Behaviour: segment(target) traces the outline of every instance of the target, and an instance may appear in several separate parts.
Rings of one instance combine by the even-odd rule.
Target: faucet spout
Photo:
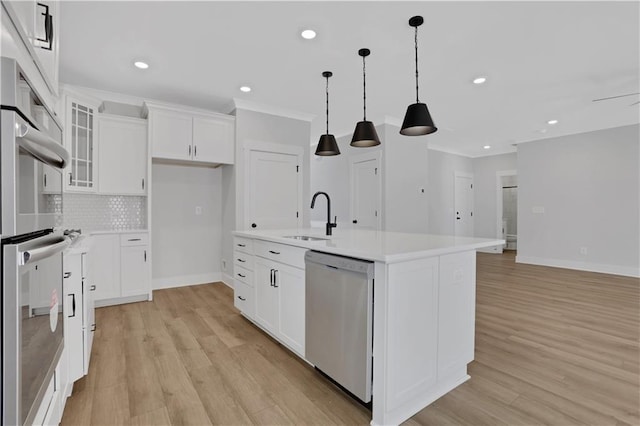
[[[332,228],[337,227],[337,216],[334,223],[331,222],[331,203],[329,195],[325,192],[319,191],[313,195],[310,208],[314,208],[316,199],[319,195],[324,195],[327,200],[327,216],[326,231],[326,235],[328,236],[332,235]]]

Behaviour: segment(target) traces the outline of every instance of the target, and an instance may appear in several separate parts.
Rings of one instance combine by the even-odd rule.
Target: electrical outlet
[[[588,250],[587,247],[580,247],[580,249],[579,250],[581,255],[586,255],[588,254]]]
[[[535,214],[544,214],[545,212],[545,208],[542,206],[535,206],[532,208],[532,212]]]
[[[196,206],[195,209],[195,214],[197,215],[201,215],[202,213],[202,207],[200,206]]]

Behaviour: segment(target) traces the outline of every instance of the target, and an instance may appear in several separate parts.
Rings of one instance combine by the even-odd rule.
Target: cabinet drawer
[[[148,233],[126,233],[120,235],[120,242],[121,246],[129,246],[148,245]]]
[[[288,245],[265,241],[257,240],[254,243],[254,250],[256,255],[299,268],[305,268],[304,260],[304,256],[307,249]]]
[[[234,265],[234,276],[235,282],[240,281],[250,286],[253,286],[253,271],[247,269],[236,265]]]
[[[236,250],[235,252],[234,250],[234,264],[238,266],[246,269],[253,270],[253,256]]]
[[[254,318],[255,306],[254,293],[253,288],[239,281],[235,281],[234,288],[234,306],[250,318]]]
[[[253,240],[247,238],[241,237],[234,237],[234,250],[235,250],[249,254],[253,254]]]

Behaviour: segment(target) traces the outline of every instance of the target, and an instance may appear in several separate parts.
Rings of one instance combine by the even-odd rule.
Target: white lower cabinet
[[[97,234],[92,235],[93,240],[91,261],[91,265],[95,279],[96,290],[95,294],[96,306],[103,306],[151,299],[151,281],[150,258],[148,232],[131,233]]]
[[[304,358],[305,352],[305,270],[258,256],[254,258],[255,276],[255,320],[263,327],[288,347]],[[299,249],[303,254],[305,249]]]
[[[64,276],[65,348],[68,359],[68,377],[71,382],[78,380],[88,373],[92,345],[95,328],[95,308],[93,296],[96,287],[91,282],[89,271],[88,253],[75,253],[64,256]]]

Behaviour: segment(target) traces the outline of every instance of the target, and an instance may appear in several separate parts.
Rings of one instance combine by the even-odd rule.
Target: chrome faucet
[[[330,216],[331,218],[331,203],[329,195],[326,192],[318,191],[313,196],[310,208],[314,208],[315,202],[318,195],[324,195],[327,199],[327,216],[326,231],[326,235],[328,236],[332,235],[332,228],[335,228],[337,225],[337,215],[334,220],[334,223],[331,223]]]

